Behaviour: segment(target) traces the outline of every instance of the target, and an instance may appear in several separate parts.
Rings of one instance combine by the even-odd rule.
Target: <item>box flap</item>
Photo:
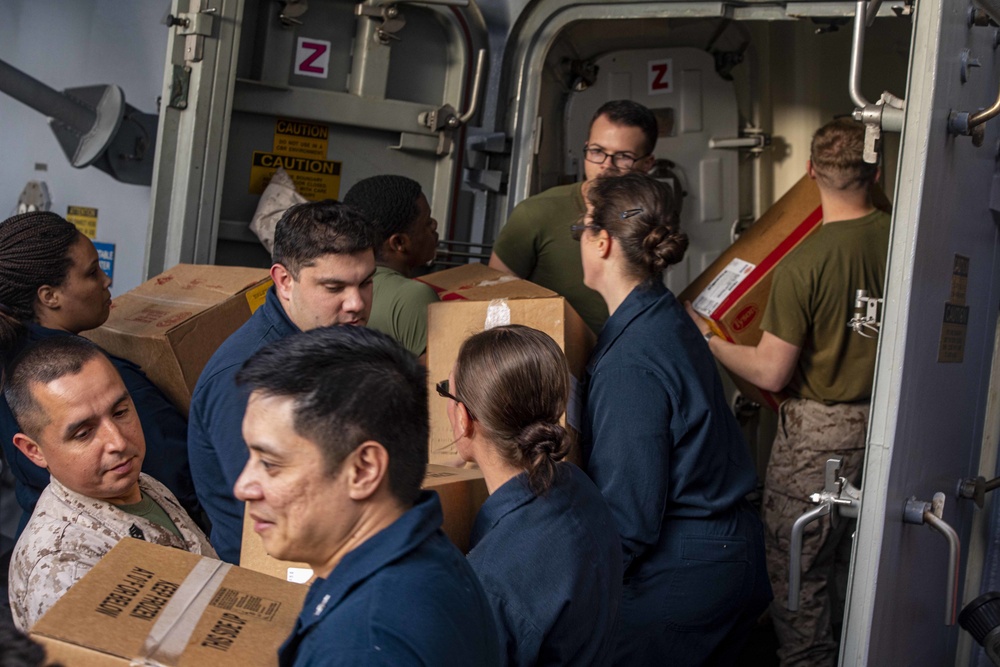
[[[251,287],[269,281],[268,269],[255,268],[180,264],[113,300],[110,317],[102,327],[111,332],[140,336],[160,336],[177,325]]]
[[[528,298],[541,298],[557,296],[555,292],[530,282],[490,268],[482,264],[472,263],[419,277],[418,280],[432,287],[442,301],[461,300],[473,300],[480,301],[501,298],[517,299]]]

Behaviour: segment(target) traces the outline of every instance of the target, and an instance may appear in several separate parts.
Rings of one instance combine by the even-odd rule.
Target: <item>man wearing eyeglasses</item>
[[[599,333],[608,315],[606,304],[598,293],[585,286],[578,244],[567,230],[586,213],[585,194],[590,182],[603,175],[617,175],[631,171],[648,171],[654,164],[653,152],[658,134],[657,122],[652,112],[641,104],[628,100],[613,100],[602,105],[593,116],[584,150],[585,181],[553,188],[525,200],[515,208],[496,240],[488,266],[527,279],[563,295],[595,333]]]

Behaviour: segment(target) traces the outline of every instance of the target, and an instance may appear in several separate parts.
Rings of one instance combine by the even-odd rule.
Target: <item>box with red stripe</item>
[[[814,181],[806,175],[780,199],[729,248],[680,294],[680,302],[691,301],[696,311],[707,319],[716,333],[728,341],[745,345],[757,345],[761,336],[760,323],[768,301],[774,268],[806,238],[821,227],[822,219],[819,191]],[[736,385],[744,395],[760,404],[776,410],[783,397],[763,390],[731,374]]]

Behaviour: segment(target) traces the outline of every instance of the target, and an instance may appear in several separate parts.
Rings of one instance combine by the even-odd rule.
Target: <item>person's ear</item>
[[[816,173],[810,158],[809,160],[808,158],[806,168],[807,166],[807,174],[811,179],[816,180]]]
[[[456,415],[458,420],[459,436],[471,439],[475,434],[476,426],[476,422],[472,419],[471,414],[465,404],[461,402],[457,402],[456,407]]]
[[[38,288],[36,293],[38,303],[41,307],[52,310],[57,310],[60,305],[60,298],[61,294],[59,288],[48,285],[43,285]]]
[[[13,443],[29,460],[40,468],[47,469],[47,463],[43,453],[35,440],[23,433],[18,433],[13,436]]]
[[[597,237],[596,243],[598,252],[601,259],[607,259],[611,252],[612,238],[606,229],[599,229],[596,235]]]
[[[353,500],[361,501],[369,499],[378,491],[388,474],[389,456],[387,451],[380,443],[373,441],[366,441],[357,447],[344,461],[344,472],[347,476],[348,495]]]
[[[409,249],[409,235],[399,232],[391,235],[386,241],[386,245],[390,253],[402,255],[407,253]]]
[[[290,271],[280,263],[274,263],[270,270],[270,275],[274,284],[276,292],[281,299],[287,301],[291,299],[294,278]]]
[[[637,161],[633,167],[633,170],[643,174],[647,173],[654,167],[656,160],[655,155],[651,153],[651,154]]]

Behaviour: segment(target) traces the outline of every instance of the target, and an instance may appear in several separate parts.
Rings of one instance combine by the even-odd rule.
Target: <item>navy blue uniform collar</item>
[[[276,288],[272,285],[268,290],[266,294],[265,303],[261,307],[262,315],[275,330],[279,333],[282,338],[301,331],[290,319],[285,311],[276,292]]]
[[[635,319],[661,299],[668,291],[661,280],[657,279],[651,284],[641,284],[636,286],[610,317],[601,331],[590,361],[587,366],[587,373],[591,375],[601,359],[619,337]]]
[[[302,635],[317,623],[362,582],[394,562],[404,558],[438,530],[444,520],[438,495],[432,491],[423,491],[415,505],[389,526],[370,538],[345,556],[326,579],[318,579],[312,584],[299,618],[295,634]]]
[[[499,487],[488,497],[479,510],[470,537],[470,549],[475,547],[506,515],[511,513],[535,499],[535,495],[529,487],[527,473],[522,472],[509,480]]]

